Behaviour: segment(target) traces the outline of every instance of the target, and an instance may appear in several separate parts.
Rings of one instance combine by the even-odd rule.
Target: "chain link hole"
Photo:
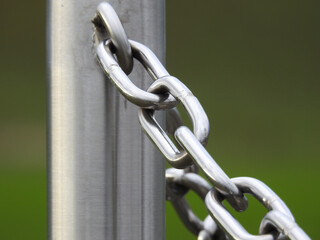
[[[203,205],[203,200],[196,194],[191,190],[185,195],[185,197],[186,199],[190,206],[190,207],[199,218],[200,219],[203,221],[208,215],[209,213],[206,208],[204,204]]]
[[[226,208],[241,224],[248,232],[254,234],[258,234],[260,223],[262,219],[268,211],[263,205],[252,196],[249,194],[245,194],[248,200],[249,204],[249,206],[246,211],[242,212],[238,212],[233,209],[229,203],[225,200],[222,202],[223,204]]]

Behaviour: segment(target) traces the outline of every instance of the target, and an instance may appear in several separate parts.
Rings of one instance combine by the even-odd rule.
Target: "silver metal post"
[[[59,1],[49,0],[48,9],[48,67],[49,71],[48,90],[48,239],[60,240],[99,239],[117,240],[134,239],[165,239],[165,214],[164,161],[141,130],[137,114],[138,108],[125,100],[103,74],[94,57],[94,48],[92,39],[93,31],[92,19],[100,0],[63,0]],[[145,44],[151,48],[161,60],[164,60],[164,0],[111,0],[110,2],[117,12],[129,37]],[[144,69],[139,67],[130,76],[137,85],[145,89],[151,82]],[[161,114],[160,121],[164,118]]]

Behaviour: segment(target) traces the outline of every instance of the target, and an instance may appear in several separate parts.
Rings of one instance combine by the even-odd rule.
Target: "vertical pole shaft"
[[[138,108],[123,98],[103,74],[94,57],[93,32],[92,19],[100,0],[48,0],[48,68],[49,72],[48,85],[48,239],[61,240],[98,239],[117,240],[130,239],[149,240],[165,238],[165,223],[164,161],[143,133],[138,123],[137,112]],[[114,7],[122,22],[129,38],[143,43],[150,47],[160,59],[164,60],[164,0],[113,0],[108,2]],[[146,89],[151,80],[143,69],[135,62],[134,71],[129,77],[139,86]]]

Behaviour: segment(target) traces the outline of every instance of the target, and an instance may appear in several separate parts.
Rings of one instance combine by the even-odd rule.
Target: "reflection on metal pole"
[[[120,240],[127,239],[164,239],[165,234],[164,219],[164,162],[158,152],[142,132],[137,119],[137,108],[122,97],[103,74],[94,57],[93,30],[92,18],[100,1],[96,0],[90,1],[80,0],[76,1],[66,0],[57,1],[49,0],[48,9],[48,68],[49,72],[48,89],[48,238],[57,240],[94,239]],[[118,13],[129,38],[142,42],[151,48],[160,59],[164,60],[164,0],[158,0],[115,0],[109,1]],[[135,70],[129,77],[145,90],[151,81],[142,68]]]

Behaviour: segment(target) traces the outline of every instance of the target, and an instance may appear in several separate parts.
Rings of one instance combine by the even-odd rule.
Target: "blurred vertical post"
[[[91,20],[94,16],[100,0],[63,0],[59,1],[48,0],[47,60],[48,66],[48,239],[60,240],[97,239],[119,240],[128,239],[165,239],[165,222],[164,162],[159,154],[142,132],[138,122],[137,107],[126,101],[115,89],[103,74],[95,59],[93,39],[94,28]],[[117,12],[129,38],[143,43],[150,47],[160,59],[164,60],[165,39],[164,32],[164,0],[113,0],[109,2]],[[145,71],[136,64],[135,71],[129,76],[136,84],[145,89],[151,83]]]

